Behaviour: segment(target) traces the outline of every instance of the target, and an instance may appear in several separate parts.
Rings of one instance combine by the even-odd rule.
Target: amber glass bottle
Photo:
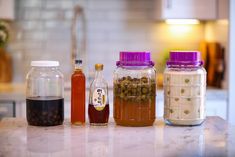
[[[85,86],[85,76],[82,70],[82,60],[75,60],[75,68],[74,72],[71,77],[71,123],[75,125],[78,125],[85,124]]]
[[[95,70],[96,70],[95,74],[95,78],[91,84],[90,89],[89,98],[89,102],[88,113],[91,126],[92,125],[107,125],[108,123],[109,113],[109,109],[108,90],[108,85],[104,78],[103,77],[103,64],[95,64]]]

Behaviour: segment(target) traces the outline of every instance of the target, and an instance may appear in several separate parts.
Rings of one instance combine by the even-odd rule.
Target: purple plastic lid
[[[124,52],[120,52],[119,61],[116,62],[116,65],[119,66],[154,66],[154,62],[152,61],[151,60],[150,52],[128,52],[122,51]]]
[[[199,67],[203,65],[203,60],[202,62],[200,52],[196,51],[171,51],[170,54],[169,60],[167,62],[167,66],[170,67],[177,67],[181,66],[190,67]]]

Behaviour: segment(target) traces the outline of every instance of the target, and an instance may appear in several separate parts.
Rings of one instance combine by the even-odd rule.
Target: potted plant
[[[12,81],[12,61],[11,56],[7,53],[6,49],[9,37],[9,28],[6,22],[0,20],[0,83],[8,83]]]

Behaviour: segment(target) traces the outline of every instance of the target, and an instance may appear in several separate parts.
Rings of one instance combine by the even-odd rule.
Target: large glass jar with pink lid
[[[149,126],[153,124],[155,119],[155,108],[156,86],[156,71],[154,67],[154,63],[151,60],[150,52],[120,52],[120,59],[116,62],[117,67],[114,73],[113,87],[114,87],[113,93],[114,97],[114,117],[115,121],[118,125],[127,126]]]
[[[164,89],[164,119],[167,124],[176,125],[200,125],[204,121],[205,117],[205,105],[206,83],[206,72],[202,65],[204,65],[200,58],[200,52],[194,51],[188,51],[190,52],[182,51],[171,51],[170,54],[169,59],[167,62],[166,68],[164,72],[164,83],[163,81]]]

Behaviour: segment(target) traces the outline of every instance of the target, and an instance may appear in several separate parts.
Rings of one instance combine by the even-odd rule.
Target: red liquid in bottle
[[[104,108],[102,109],[104,110],[99,111],[93,106],[95,105],[89,104],[88,110],[89,118],[91,124],[100,125],[106,125],[108,123],[109,115],[109,104],[106,104]]]
[[[74,72],[71,77],[71,123],[77,125],[84,124],[85,122],[85,76],[81,69],[80,68],[76,68]]]

